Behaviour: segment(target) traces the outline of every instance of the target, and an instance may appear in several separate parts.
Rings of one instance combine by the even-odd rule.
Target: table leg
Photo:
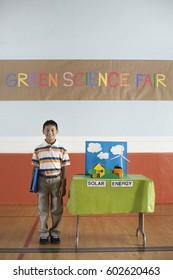
[[[146,235],[144,231],[144,213],[139,213],[139,223],[136,233],[137,238],[139,234],[139,232],[141,232],[143,239],[143,246],[146,246]]]
[[[79,215],[77,215],[76,218],[76,235],[75,244],[76,250],[78,248],[79,234]]]

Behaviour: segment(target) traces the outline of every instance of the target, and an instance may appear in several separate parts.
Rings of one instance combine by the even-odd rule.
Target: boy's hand
[[[63,179],[62,181],[61,184],[59,191],[59,195],[62,197],[66,195],[66,183]]]
[[[61,197],[65,196],[66,192],[66,170],[65,166],[62,166],[61,171],[61,184],[59,194]]]

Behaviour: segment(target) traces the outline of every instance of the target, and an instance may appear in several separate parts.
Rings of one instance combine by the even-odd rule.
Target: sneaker
[[[43,238],[41,237],[39,242],[41,243],[39,244],[48,244],[49,242],[48,236],[47,238]]]
[[[51,236],[51,242],[52,244],[56,244],[60,243],[60,239],[59,236],[55,237]]]

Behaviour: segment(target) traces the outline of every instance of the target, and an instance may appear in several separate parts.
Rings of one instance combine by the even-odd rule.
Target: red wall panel
[[[32,154],[0,154],[0,204],[35,204],[37,199],[37,195],[29,192],[32,171],[31,160]],[[173,203],[173,178],[172,174],[173,166],[173,153],[128,153],[128,158],[132,162],[128,164],[128,173],[138,174],[142,174],[152,179],[155,183],[156,199],[156,203]],[[81,174],[85,172],[85,154],[81,153],[74,153],[70,155],[71,161],[71,165],[67,169],[67,193],[68,195],[68,191],[71,177],[75,174]],[[66,203],[67,199],[67,194],[63,201]]]

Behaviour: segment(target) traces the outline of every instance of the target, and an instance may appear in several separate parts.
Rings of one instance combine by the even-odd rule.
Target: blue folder
[[[37,193],[38,191],[38,174],[39,168],[34,168],[32,179],[30,188],[30,192]]]

